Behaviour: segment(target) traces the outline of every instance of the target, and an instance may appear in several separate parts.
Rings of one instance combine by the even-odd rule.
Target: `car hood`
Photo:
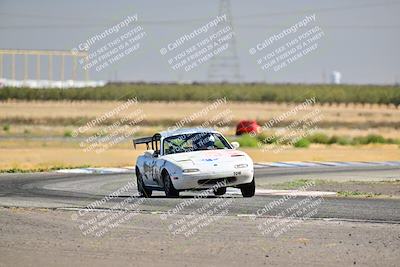
[[[197,151],[167,155],[166,154],[165,158],[175,162],[179,165],[187,167],[194,166],[199,166],[197,167],[212,165],[220,163],[226,165],[232,165],[242,163],[252,164],[252,161],[248,155],[244,152],[236,150],[230,149],[224,150],[211,150]]]

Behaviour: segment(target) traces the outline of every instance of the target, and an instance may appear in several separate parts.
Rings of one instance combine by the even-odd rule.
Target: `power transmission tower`
[[[227,49],[211,58],[208,70],[208,82],[231,82],[235,83],[240,81],[240,68],[237,53],[235,33],[232,37],[226,41],[228,45]],[[226,21],[220,23],[216,26],[215,33],[229,26],[232,32],[234,32],[232,21],[231,9],[230,4],[230,0],[220,0],[219,7],[219,16],[226,15]]]

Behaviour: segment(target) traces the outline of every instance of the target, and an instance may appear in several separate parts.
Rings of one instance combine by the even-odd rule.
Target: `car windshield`
[[[195,151],[204,150],[229,149],[231,149],[231,147],[226,139],[221,135],[217,133],[202,132],[202,133],[183,134],[169,137],[164,140],[163,145],[164,153],[165,155],[179,153]]]

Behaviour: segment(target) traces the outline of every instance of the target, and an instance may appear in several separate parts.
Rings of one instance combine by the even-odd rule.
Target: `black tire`
[[[169,173],[165,171],[163,176],[164,188],[165,193],[167,198],[179,197],[179,191],[176,190],[173,185]]]
[[[142,176],[138,169],[136,169],[137,184],[137,188],[140,195],[141,196],[147,198],[151,197],[152,193],[152,190],[146,187],[144,184]]]
[[[219,196],[224,195],[226,192],[226,187],[221,187],[213,190],[214,194],[214,195]]]
[[[240,186],[240,189],[243,197],[253,197],[255,194],[255,181],[254,176],[252,182],[248,183],[249,184],[244,184]]]

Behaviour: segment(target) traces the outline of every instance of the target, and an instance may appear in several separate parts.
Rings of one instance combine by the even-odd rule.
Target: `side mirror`
[[[154,151],[155,150],[148,150],[144,152],[144,155],[147,157],[153,157]]]
[[[240,145],[238,142],[234,141],[235,142],[231,142],[231,144],[233,147],[233,149],[237,149],[241,146]]]

